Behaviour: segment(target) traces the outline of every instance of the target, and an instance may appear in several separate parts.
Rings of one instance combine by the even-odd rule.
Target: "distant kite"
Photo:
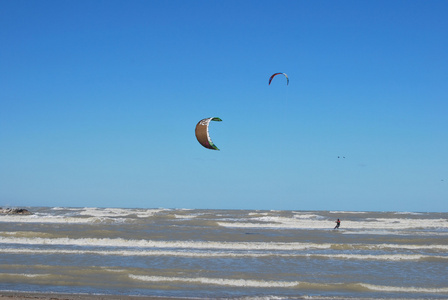
[[[289,85],[289,79],[286,73],[276,73],[272,75],[269,80],[269,85],[270,85],[272,80],[276,75],[280,75],[280,74],[285,76],[287,81],[287,85]]]
[[[213,143],[209,135],[209,133],[208,129],[210,121],[222,121],[221,119],[217,117],[212,117],[214,118],[207,118],[203,119],[197,123],[195,131],[195,134],[198,141],[203,147],[213,150],[220,150]]]

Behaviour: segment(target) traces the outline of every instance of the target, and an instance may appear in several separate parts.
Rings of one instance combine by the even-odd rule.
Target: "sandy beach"
[[[79,294],[41,293],[22,292],[0,292],[0,299],[28,300],[30,299],[47,300],[134,300],[174,300],[185,299],[183,298],[173,298],[150,296],[134,296],[112,295],[101,295]]]

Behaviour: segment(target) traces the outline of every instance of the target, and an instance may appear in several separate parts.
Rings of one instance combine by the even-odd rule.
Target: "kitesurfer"
[[[336,227],[335,225],[334,229],[338,229],[340,226],[340,220],[338,219],[334,222],[336,222]]]

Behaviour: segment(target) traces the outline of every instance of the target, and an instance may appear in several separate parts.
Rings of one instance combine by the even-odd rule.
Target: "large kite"
[[[269,85],[270,85],[272,80],[276,75],[280,75],[281,74],[285,76],[287,81],[287,85],[289,85],[289,79],[286,73],[274,73],[269,79]]]
[[[209,133],[208,129],[210,121],[222,121],[221,119],[217,117],[212,117],[214,118],[207,118],[203,119],[197,123],[196,127],[195,132],[196,137],[199,143],[206,148],[213,150],[220,150],[213,143],[209,135]]]

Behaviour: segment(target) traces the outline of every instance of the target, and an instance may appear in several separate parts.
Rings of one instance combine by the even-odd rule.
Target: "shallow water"
[[[0,290],[127,295],[145,295],[208,298],[275,298],[280,299],[323,298],[444,299],[448,298],[448,213],[362,212],[222,210],[85,208],[50,208],[30,207],[31,216],[0,215]],[[341,218],[341,229],[333,230],[336,218]]]

